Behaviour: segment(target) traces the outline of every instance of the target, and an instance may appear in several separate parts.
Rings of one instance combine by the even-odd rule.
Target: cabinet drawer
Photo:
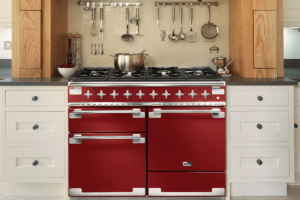
[[[183,197],[181,196],[190,197],[195,196],[204,197],[210,197],[208,196],[217,197],[225,197],[226,174],[223,172],[170,172],[148,172],[148,186],[149,190],[148,193],[149,197],[161,196],[162,197]]]
[[[5,176],[9,178],[64,178],[64,147],[5,147]],[[33,165],[34,161],[37,161],[36,166]]]
[[[284,89],[279,89],[275,90],[269,89],[245,89],[241,90],[230,90],[229,99],[229,105],[234,106],[288,106],[289,104],[289,91]],[[259,100],[260,96],[263,99]]]
[[[289,111],[275,111],[273,112],[230,112],[229,116],[230,116],[229,130],[230,136],[230,142],[264,142],[285,141],[289,141]]]
[[[289,147],[230,147],[230,177],[237,178],[286,178],[290,177],[289,166]]]
[[[6,141],[9,142],[64,142],[65,122],[65,112],[6,112]]]
[[[38,91],[6,91],[6,106],[17,107],[25,106],[32,107],[53,107],[55,106],[60,107],[65,105],[65,92],[63,91],[40,91],[36,90]]]

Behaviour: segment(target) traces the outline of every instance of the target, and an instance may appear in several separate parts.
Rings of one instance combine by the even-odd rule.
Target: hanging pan
[[[202,36],[206,39],[214,39],[218,36],[219,32],[219,28],[214,24],[210,22],[210,5],[207,5],[208,11],[208,23],[203,25],[201,31]]]

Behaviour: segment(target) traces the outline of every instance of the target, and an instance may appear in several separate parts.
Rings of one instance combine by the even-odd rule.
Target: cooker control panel
[[[226,102],[226,87],[161,87],[128,87],[124,88],[120,87],[107,87],[109,88],[101,87],[69,87],[69,102]]]

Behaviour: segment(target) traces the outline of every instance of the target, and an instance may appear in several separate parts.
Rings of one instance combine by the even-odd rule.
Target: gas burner
[[[85,68],[81,70],[73,76],[70,80],[73,81],[77,82],[86,81],[106,81],[108,77],[109,73],[110,75],[111,68],[96,68],[88,67],[90,68]]]
[[[185,78],[182,70],[177,67],[170,67],[166,68],[162,67],[162,68],[153,67],[149,67],[148,70],[148,78],[146,78],[150,81],[185,81]]]
[[[109,81],[146,81],[146,71],[145,69],[143,70],[128,72],[114,69],[111,74],[108,80]]]
[[[189,81],[210,81],[217,80],[222,81],[223,79],[219,74],[212,69],[208,67],[195,67],[193,68],[184,68],[184,72],[186,76],[188,82]]]

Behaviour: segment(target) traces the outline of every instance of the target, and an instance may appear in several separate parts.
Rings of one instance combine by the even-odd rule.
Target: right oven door
[[[148,171],[189,171],[224,172],[226,168],[226,128],[225,107],[162,107],[160,108],[149,108],[148,111]]]

